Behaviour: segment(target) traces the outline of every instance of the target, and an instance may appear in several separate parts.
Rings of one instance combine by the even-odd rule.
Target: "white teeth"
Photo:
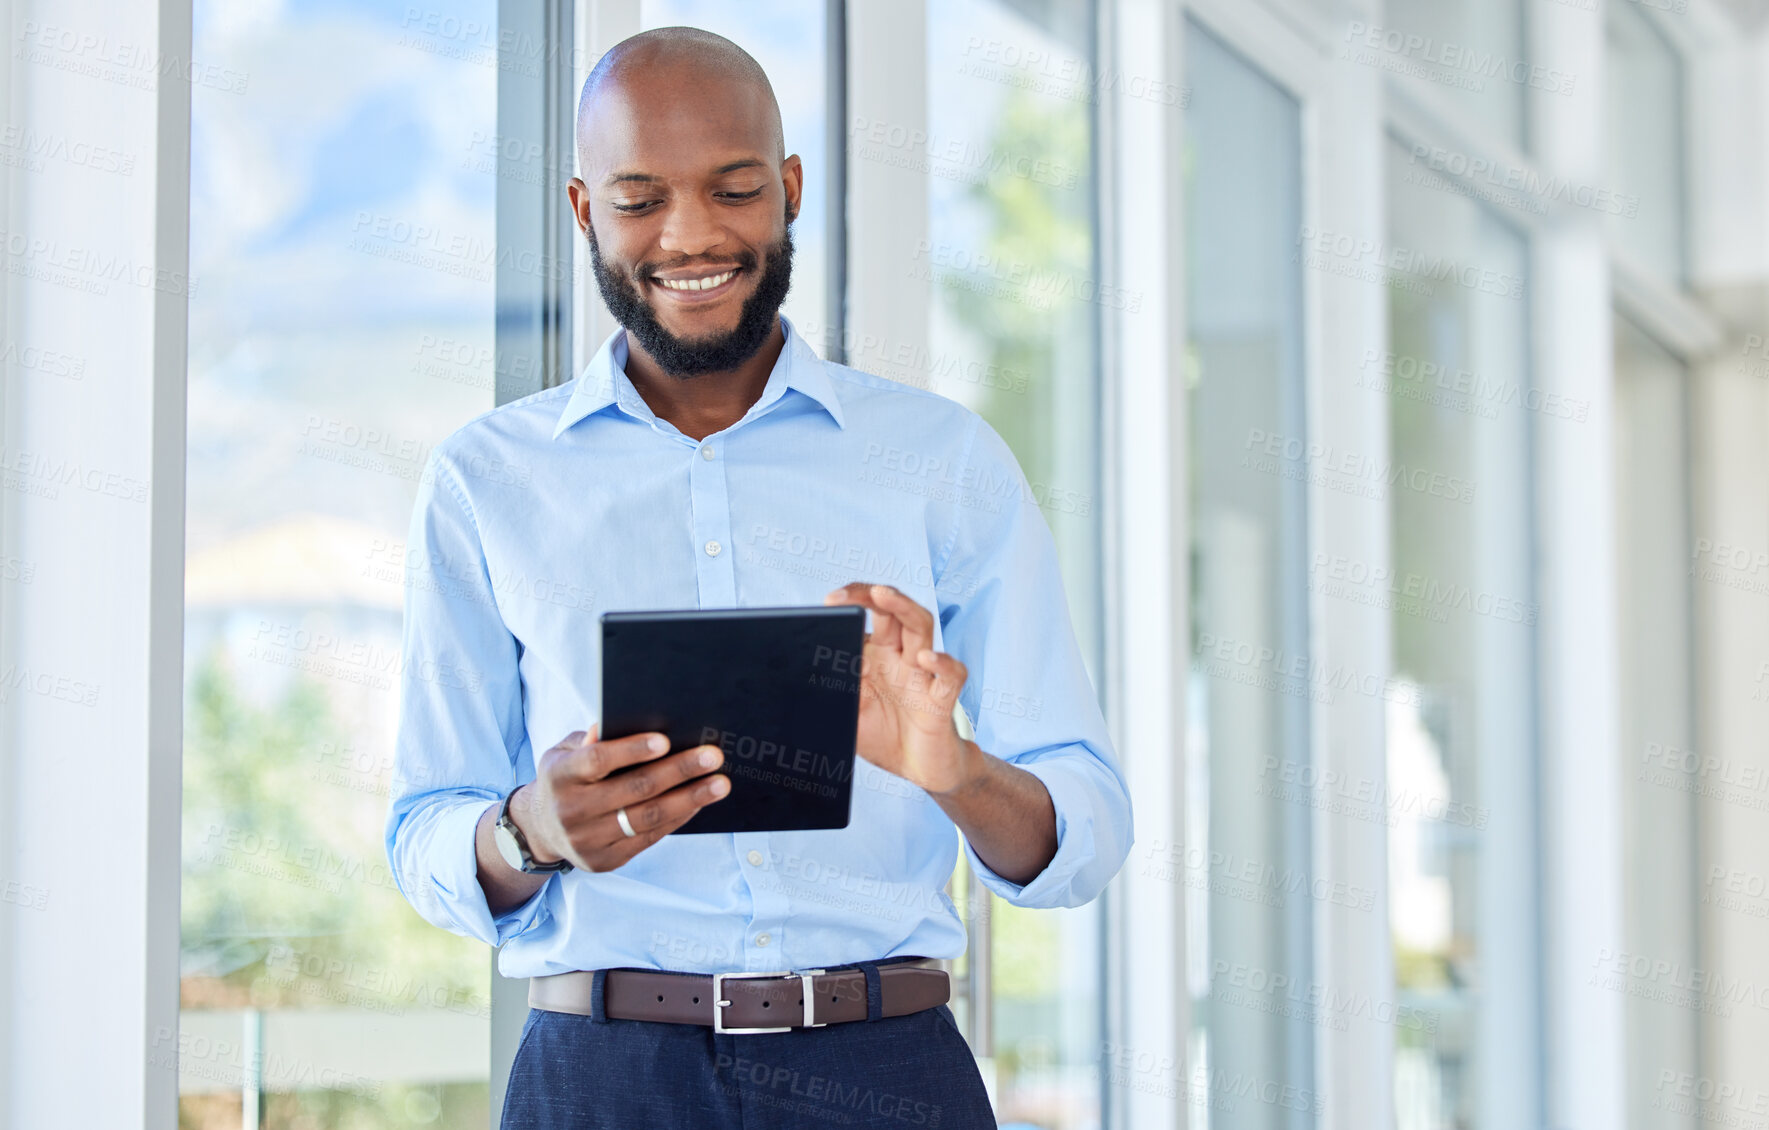
[[[659,283],[670,290],[687,291],[711,289],[723,284],[735,275],[735,270],[730,270],[715,276],[699,279],[680,280],[658,279]]]

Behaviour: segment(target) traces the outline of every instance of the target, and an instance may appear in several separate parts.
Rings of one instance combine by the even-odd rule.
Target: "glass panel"
[[[1532,89],[1554,94],[1576,90],[1576,78],[1536,64],[1525,55],[1521,2],[1517,0],[1382,0],[1380,25],[1353,22],[1344,42],[1351,58],[1390,73],[1415,76],[1428,83],[1433,94],[1506,142],[1522,149],[1526,143],[1526,102]]]
[[[1647,267],[1680,285],[1684,275],[1684,212],[1682,115],[1684,111],[1682,63],[1673,47],[1637,4],[1607,4],[1606,115],[1609,186],[1626,207],[1607,211],[1611,237]]]
[[[958,0],[927,5],[928,122],[921,141],[883,127],[852,139],[855,160],[909,161],[928,170],[929,236],[925,260],[934,282],[925,371],[913,373],[917,383],[975,408],[1001,433],[1021,463],[1055,537],[1076,632],[1091,672],[1099,672],[1098,378],[1096,349],[1101,302],[1113,299],[1096,285],[1092,179],[1094,88],[1090,83],[1092,5]],[[975,1048],[991,1073],[1000,1121],[1063,1129],[1097,1126],[1100,1118],[1100,905],[1071,910],[1022,911],[992,897],[992,1044]]]
[[[416,7],[335,3],[264,6],[203,0],[195,6],[195,53],[247,81],[193,88],[191,269],[211,280],[190,303],[189,430],[180,1077],[181,1127],[484,1127],[488,1122],[488,965],[485,947],[429,926],[402,899],[388,870],[382,841],[399,679],[403,540],[429,446],[492,404],[497,15],[491,0]]]
[[[1531,414],[1557,412],[1559,403],[1537,395],[1529,382],[1525,241],[1473,201],[1407,183],[1408,150],[1397,143],[1388,147],[1389,243],[1408,252],[1390,280],[1391,352],[1378,379],[1389,398],[1391,453],[1383,477],[1392,518],[1393,562],[1365,595],[1391,610],[1396,685],[1387,705],[1387,802],[1389,810],[1389,904],[1400,1006],[1416,1010],[1421,1023],[1396,1024],[1395,1102],[1400,1130],[1542,1125],[1534,625],[1538,619],[1532,584]],[[1558,418],[1541,426],[1583,426]]]
[[[1699,872],[1695,799],[1703,783],[1696,773],[1692,670],[1690,562],[1700,571],[1710,563],[1693,552],[1689,524],[1689,454],[1686,435],[1688,374],[1682,363],[1633,324],[1618,317],[1615,330],[1615,452],[1617,513],[1618,629],[1621,688],[1620,745],[1624,799],[1625,952],[1671,962],[1684,969],[1700,968],[1694,878]],[[1628,1125],[1636,1130],[1688,1130],[1696,1125],[1700,1103],[1667,1102],[1662,1079],[1698,1077],[1699,1010],[1631,994],[1626,1000]]]
[[[1284,458],[1249,457],[1273,439],[1279,452],[1306,440],[1301,342],[1302,289],[1292,241],[1301,224],[1300,111],[1298,104],[1250,64],[1196,24],[1187,24],[1185,68],[1192,94],[1186,117],[1187,382],[1189,422],[1193,648],[1187,717],[1186,914],[1193,1012],[1189,1126],[1304,1127],[1312,1125],[1311,1103],[1240,1102],[1223,1090],[1312,1094],[1313,1033],[1305,1015],[1271,984],[1311,985],[1310,932],[1310,866],[1310,809],[1269,786],[1309,769],[1310,686],[1283,657],[1307,656],[1306,488]]]
[[[794,244],[792,287],[781,311],[819,355],[828,356],[829,317],[825,305],[828,253],[826,218],[829,205],[825,188],[830,155],[826,144],[828,111],[825,4],[803,0],[753,0],[736,6],[727,0],[641,0],[642,27],[695,26],[730,39],[752,55],[765,70],[780,107],[786,154],[800,156],[805,178],[800,214],[790,228]]]

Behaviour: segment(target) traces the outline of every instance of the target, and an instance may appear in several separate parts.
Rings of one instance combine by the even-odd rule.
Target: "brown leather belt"
[[[719,1032],[743,1034],[773,1032],[866,1020],[868,1012],[866,980],[862,969],[847,969],[705,975],[630,969],[607,970],[603,993],[604,1013],[608,1018],[709,1025]],[[883,1017],[903,1016],[947,1003],[951,995],[948,974],[929,960],[878,964]],[[593,972],[583,971],[531,978],[528,1003],[535,1009],[592,1016]]]

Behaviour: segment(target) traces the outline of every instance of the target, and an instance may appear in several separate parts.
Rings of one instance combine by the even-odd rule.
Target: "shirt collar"
[[[580,421],[614,404],[634,418],[649,422],[656,418],[623,371],[629,354],[624,327],[609,335],[574,383],[573,391],[553,433],[555,439]],[[826,410],[837,426],[846,428],[841,406],[825,364],[784,315],[779,315],[786,340],[761,395],[742,419],[746,421],[766,412],[790,388],[812,399]]]

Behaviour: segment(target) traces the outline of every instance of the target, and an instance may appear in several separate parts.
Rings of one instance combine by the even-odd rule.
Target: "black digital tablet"
[[[848,825],[855,760],[865,608],[828,606],[602,613],[601,620],[602,715],[600,733],[604,740],[653,730],[667,734],[673,751],[708,743],[722,748],[732,792],[699,812],[673,834],[834,829]]]

